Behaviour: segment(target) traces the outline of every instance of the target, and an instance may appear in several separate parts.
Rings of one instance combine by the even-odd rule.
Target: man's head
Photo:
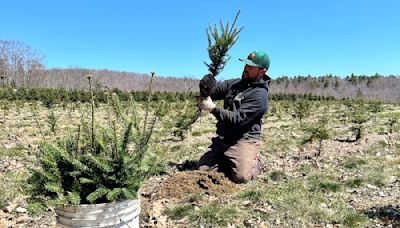
[[[270,60],[268,56],[265,52],[261,51],[252,51],[246,59],[238,59],[244,62],[246,64],[242,75],[242,79],[245,80],[254,81],[258,81],[264,76],[268,69],[270,65]]]

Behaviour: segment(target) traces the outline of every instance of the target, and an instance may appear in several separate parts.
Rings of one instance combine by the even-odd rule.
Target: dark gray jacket
[[[224,140],[228,142],[234,142],[242,138],[260,139],[261,129],[261,119],[268,109],[268,86],[271,79],[266,75],[258,82],[253,82],[249,83],[240,79],[235,79],[218,82],[215,92],[210,96],[214,100],[220,100],[224,99],[224,108],[215,108],[212,112],[218,121],[217,126],[217,134],[224,137]]]

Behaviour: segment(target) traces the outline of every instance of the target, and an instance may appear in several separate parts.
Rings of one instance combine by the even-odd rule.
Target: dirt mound
[[[201,171],[196,170],[194,171],[176,172],[169,175],[161,176],[152,178],[145,183],[140,192],[141,198],[141,215],[144,223],[149,224],[152,226],[168,227],[167,223],[167,219],[163,212],[167,206],[175,203],[179,204],[188,202],[196,204],[202,204],[203,199],[207,202],[212,199],[216,199],[220,200],[240,190],[242,186],[232,182],[221,173]],[[197,196],[201,196],[196,200]]]
[[[172,198],[181,198],[191,194],[201,193],[217,197],[225,195],[228,193],[236,192],[240,186],[232,182],[224,176],[224,174],[215,172],[195,171],[190,171],[188,172],[179,172],[163,181],[160,186],[161,190],[159,197],[171,199]]]
[[[237,192],[241,186],[232,182],[221,173],[201,171],[196,170],[194,171],[176,172],[171,175],[162,177],[162,178],[148,182],[142,189],[141,196],[150,200],[167,199],[170,201],[179,201],[186,198],[190,195],[197,194],[202,194],[219,198],[225,196],[229,193]]]

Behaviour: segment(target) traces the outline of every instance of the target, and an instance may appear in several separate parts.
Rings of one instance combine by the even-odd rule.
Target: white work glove
[[[216,106],[216,105],[212,100],[210,96],[206,97],[208,98],[198,97],[197,98],[197,105],[199,109],[204,110],[210,112],[217,107]]]

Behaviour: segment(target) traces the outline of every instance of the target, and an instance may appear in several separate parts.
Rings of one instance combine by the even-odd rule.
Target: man
[[[247,59],[239,59],[246,64],[243,71],[241,79],[233,79],[222,82],[218,82],[210,97],[198,99],[198,107],[213,114],[218,120],[216,132],[218,136],[213,138],[208,150],[200,159],[196,166],[200,170],[213,170],[222,172],[235,183],[245,183],[256,178],[260,171],[260,145],[261,121],[268,108],[268,86],[271,78],[266,73],[270,65],[270,60],[267,54],[262,51],[255,51],[250,53]],[[220,100],[224,99],[224,108],[218,108],[212,100]],[[201,81],[200,85],[211,78],[207,74]]]

